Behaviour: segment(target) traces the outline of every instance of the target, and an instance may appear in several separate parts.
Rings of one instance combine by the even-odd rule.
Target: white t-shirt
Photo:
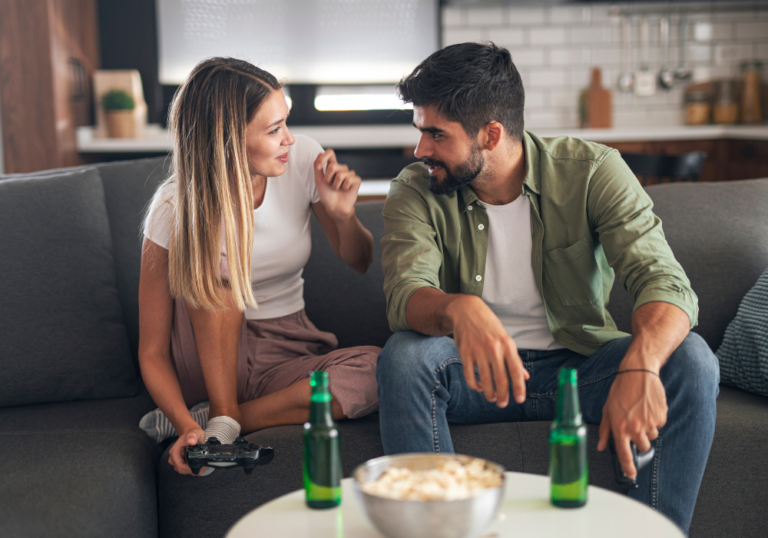
[[[289,157],[285,173],[279,177],[268,178],[263,202],[254,212],[254,239],[251,266],[251,282],[258,308],[248,307],[245,313],[246,319],[253,320],[269,319],[292,314],[304,308],[302,273],[311,253],[310,204],[319,202],[319,196],[315,186],[313,162],[323,149],[315,140],[304,136],[295,136],[296,142],[289,149]],[[153,199],[146,221],[144,236],[165,249],[169,248],[173,198],[175,185],[169,184]]]
[[[522,195],[511,203],[499,206],[484,204],[489,221],[487,257],[482,298],[499,318],[506,330],[514,340],[519,349],[550,350],[563,348],[554,339],[548,325],[544,304],[535,282],[531,261],[532,241],[531,212],[530,202],[527,196]]]

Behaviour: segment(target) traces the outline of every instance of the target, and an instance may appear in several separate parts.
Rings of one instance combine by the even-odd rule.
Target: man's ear
[[[496,121],[492,121],[482,127],[479,133],[479,145],[484,149],[491,151],[497,147],[501,141],[504,132],[504,128],[502,124]]]

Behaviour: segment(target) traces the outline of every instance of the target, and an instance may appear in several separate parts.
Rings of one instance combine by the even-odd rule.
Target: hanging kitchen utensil
[[[619,91],[626,93],[633,93],[634,85],[634,75],[631,70],[631,57],[632,53],[631,44],[631,20],[627,17],[621,18],[621,42],[622,72],[619,77],[618,84]]]
[[[674,72],[669,67],[670,32],[669,23],[669,19],[663,16],[660,20],[660,36],[661,40],[663,57],[661,70],[658,77],[659,85],[666,90],[670,90],[674,85]]]
[[[641,47],[640,56],[640,69],[635,75],[635,83],[634,90],[636,95],[641,96],[649,96],[655,94],[656,90],[656,74],[650,71],[649,56],[650,55],[649,48],[649,20],[645,17],[640,20],[640,43]]]
[[[688,30],[688,22],[686,18],[681,16],[679,23],[678,40],[679,60],[678,67],[674,73],[674,78],[677,83],[687,83],[692,79],[693,75],[691,70],[685,67],[685,42]]]

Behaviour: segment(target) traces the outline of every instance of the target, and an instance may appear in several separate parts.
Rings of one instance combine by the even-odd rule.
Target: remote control
[[[615,480],[618,484],[626,489],[638,489],[637,478],[631,479],[627,477],[622,468],[617,454],[613,438],[611,435],[609,441],[609,447],[613,460]],[[647,452],[639,452],[635,444],[630,441],[633,461],[636,469],[639,475],[640,470],[649,464],[652,460],[655,454],[655,448],[652,446]]]

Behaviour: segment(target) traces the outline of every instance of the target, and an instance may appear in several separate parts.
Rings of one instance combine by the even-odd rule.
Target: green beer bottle
[[[549,441],[550,454],[549,461],[549,473],[551,480],[551,503],[557,507],[572,508],[584,506],[587,500],[588,471],[587,464],[587,451],[586,428],[582,421],[577,386],[577,370],[563,367],[559,372],[556,417],[551,426]]]
[[[341,504],[341,478],[342,474],[339,438],[339,432],[333,420],[329,387],[328,372],[316,371],[311,374],[310,383],[312,390],[309,422],[304,424],[304,440],[303,471],[307,505],[311,508],[331,508]]]

